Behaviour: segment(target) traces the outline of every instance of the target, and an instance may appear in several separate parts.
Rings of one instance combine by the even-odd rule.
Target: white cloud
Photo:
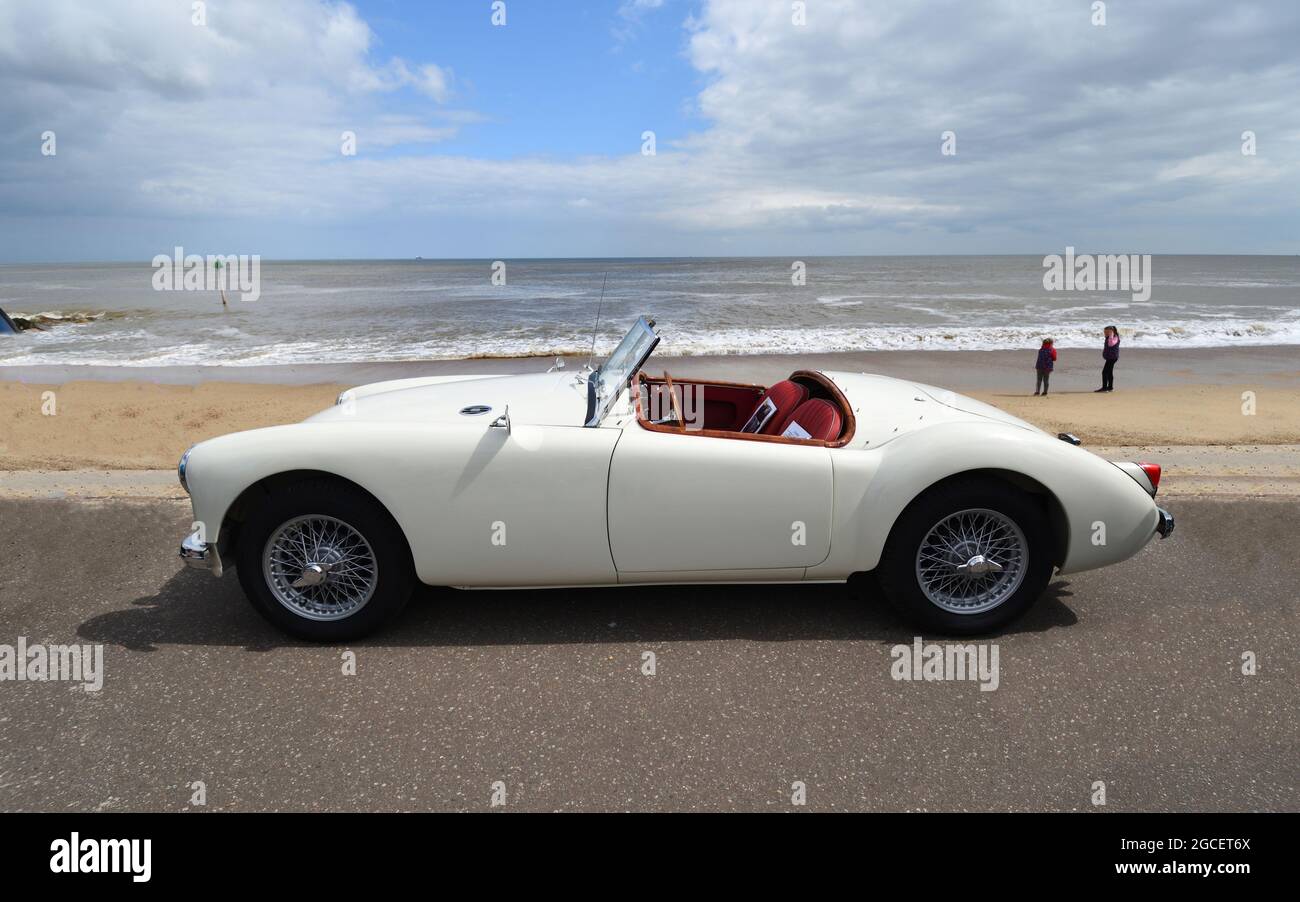
[[[749,169],[752,183],[791,194],[833,190],[864,211],[863,227],[896,223],[901,204],[874,204],[873,196],[901,197],[915,227],[932,230],[937,247],[946,244],[941,232],[974,229],[1020,235],[1016,249],[1094,230],[1141,217],[1208,213],[1199,189],[1208,181],[1240,184],[1239,206],[1223,212],[1294,210],[1300,148],[1277,139],[1300,126],[1300,113],[1290,99],[1300,90],[1300,68],[1286,46],[1298,32],[1296,6],[1277,2],[1251,15],[1218,3],[1152,2],[1112,9],[1109,26],[1091,26],[1086,4],[942,3],[880,5],[834,0],[809,4],[806,26],[793,25],[786,5],[712,0],[691,23],[691,61],[713,79],[698,96],[699,111],[715,125],[690,145],[695,153]],[[1237,135],[1250,126],[1275,136],[1268,165],[1241,158]],[[950,129],[957,134],[957,156],[940,156],[940,134]],[[1121,240],[1160,241],[1160,234],[1133,228]],[[1179,185],[1153,188],[1170,170],[1179,172]],[[1172,170],[1188,157],[1204,158],[1204,166]]]
[[[634,38],[647,15],[663,7],[665,0],[625,0],[620,5],[617,11],[618,21],[612,28],[616,43],[616,49]]]
[[[619,8],[620,15],[627,17],[636,17],[648,11],[660,8],[664,5],[664,0],[626,0]]]
[[[1300,65],[1294,55],[1300,12],[1294,3],[1224,4],[1211,0],[1112,5],[1107,27],[1090,26],[1087,4],[933,2],[883,5],[852,0],[810,2],[806,26],[792,24],[789,4],[706,0],[686,26],[686,53],[704,81],[693,104],[708,126],[678,143],[660,141],[657,156],[476,159],[413,151],[448,138],[478,113],[439,106],[455,98],[455,77],[441,61],[377,58],[372,30],[351,6],[307,0],[210,4],[207,28],[190,25],[188,4],[142,0],[123,6],[11,0],[0,7],[0,117],[25,139],[0,144],[0,222],[87,215],[135,217],[148,239],[166,246],[172,230],[195,218],[226,217],[265,242],[310,229],[418,231],[443,237],[446,254],[716,253],[1015,252],[1074,246],[1137,251],[1272,250],[1294,241],[1300,187]],[[428,98],[426,114],[386,112],[382,100],[400,90]],[[58,161],[36,157],[36,136],[49,127],[59,134]],[[1247,128],[1258,133],[1259,156],[1242,157],[1238,137]],[[339,154],[341,131],[357,133],[358,156]],[[631,21],[661,4],[634,0],[624,6]],[[944,130],[957,132],[957,157],[939,153]]]
[[[198,210],[264,216],[339,215],[351,205],[320,190],[319,181],[339,164],[343,131],[356,133],[359,158],[390,147],[446,141],[471,114],[431,106],[425,115],[386,112],[376,98],[407,88],[440,104],[452,98],[451,72],[435,63],[372,59],[373,33],[351,6],[305,0],[281,0],[273,5],[243,0],[208,5],[206,26],[192,24],[189,3],[141,0],[126,6],[43,1],[0,5],[0,116],[24,135],[51,129],[58,135],[58,157],[41,158],[30,143],[8,148],[6,161],[23,177],[0,186],[0,207],[12,213],[72,207],[89,214],[192,215]]]

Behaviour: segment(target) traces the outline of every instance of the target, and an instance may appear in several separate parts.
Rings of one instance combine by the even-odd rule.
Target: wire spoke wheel
[[[977,614],[996,608],[1013,595],[1023,582],[1028,565],[1028,542],[1017,523],[1001,512],[985,508],[971,508],[950,514],[932,526],[921,541],[916,555],[915,572],[919,586],[928,600],[945,611],[958,614]]]
[[[312,514],[293,518],[282,524],[270,535],[263,549],[262,563],[265,582],[278,602],[298,616],[317,621],[333,621],[352,616],[371,600],[378,585],[378,562],[370,545],[361,533],[344,521],[328,516]]]

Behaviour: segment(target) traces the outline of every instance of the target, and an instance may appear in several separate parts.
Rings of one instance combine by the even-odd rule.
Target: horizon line
[[[1020,257],[1033,258],[1061,253],[1061,248],[1043,253],[906,253],[884,254],[797,254],[784,255],[762,254],[736,255],[559,256],[521,256],[503,255],[478,257],[266,257],[256,254],[233,254],[211,253],[198,256],[256,256],[261,262],[276,263],[441,263],[510,261],[529,262],[599,261],[606,262],[629,261],[672,261],[857,259],[924,258],[1007,258]],[[1098,255],[1172,257],[1249,257],[1290,259],[1300,254],[1250,253],[1129,252],[1093,251],[1080,251],[1075,247],[1076,256]],[[127,258],[84,260],[16,260],[0,261],[0,267],[15,266],[74,266],[120,264],[137,264],[153,266],[153,258],[164,254],[156,254],[150,258]]]

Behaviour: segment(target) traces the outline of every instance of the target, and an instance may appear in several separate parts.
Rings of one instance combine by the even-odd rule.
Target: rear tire
[[[409,600],[416,581],[406,537],[385,510],[367,494],[348,484],[326,479],[313,479],[285,486],[254,511],[242,529],[236,551],[237,573],[252,607],[275,626],[295,637],[318,642],[340,642],[363,638],[396,616]]]
[[[1037,499],[1001,481],[974,478],[954,480],[927,491],[904,511],[892,530],[875,573],[884,595],[906,620],[926,630],[949,635],[977,635],[996,631],[1022,616],[1045,591],[1053,571],[1053,546],[1050,523]]]

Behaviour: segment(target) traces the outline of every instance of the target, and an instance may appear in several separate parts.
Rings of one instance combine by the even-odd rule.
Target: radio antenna
[[[608,275],[607,270],[603,276],[601,292],[597,312],[595,326],[593,333],[592,343],[587,368],[591,369],[594,358],[594,354],[600,321],[601,311]]]

